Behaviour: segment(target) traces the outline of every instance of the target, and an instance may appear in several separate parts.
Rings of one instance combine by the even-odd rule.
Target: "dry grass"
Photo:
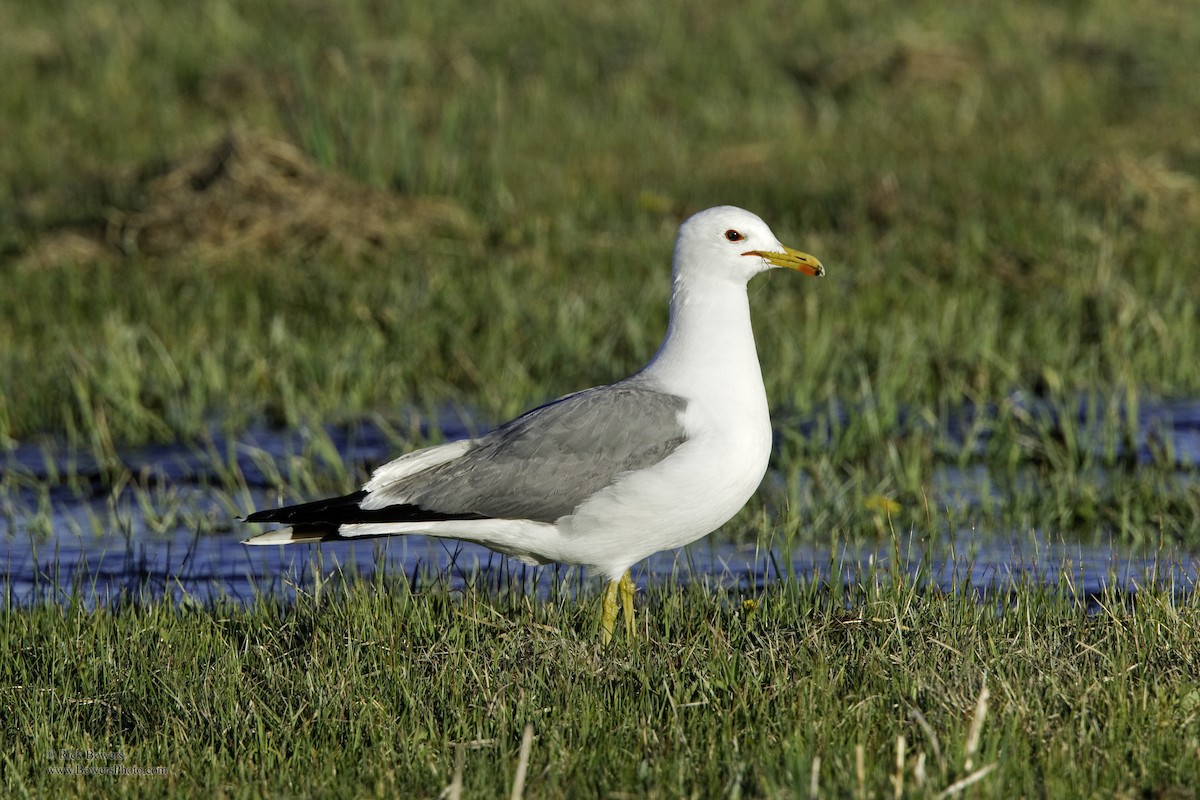
[[[55,263],[65,259],[87,264],[118,257],[189,258],[211,261],[263,256],[310,256],[315,251],[331,258],[358,260],[382,256],[401,242],[438,235],[460,237],[474,233],[478,225],[461,207],[449,199],[416,197],[368,188],[318,166],[304,153],[290,143],[261,134],[235,129],[210,147],[182,156],[164,169],[142,169],[150,176],[137,179],[132,194],[144,199],[137,209],[109,208],[103,232],[83,226],[65,228],[43,237],[22,256],[26,263]]]
[[[1173,221],[1188,220],[1192,224],[1200,224],[1200,181],[1194,176],[1173,166],[1162,153],[1140,158],[1130,153],[1121,153],[1112,157],[1099,160],[1093,164],[1086,186],[1094,196],[1102,198],[1108,207],[1118,209],[1140,228],[1152,231],[1168,230]]]

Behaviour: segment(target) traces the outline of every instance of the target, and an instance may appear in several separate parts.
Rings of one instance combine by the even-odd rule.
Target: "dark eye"
[[[736,242],[744,240],[745,236],[738,231],[733,229],[728,229],[724,235],[727,240],[731,242]]]

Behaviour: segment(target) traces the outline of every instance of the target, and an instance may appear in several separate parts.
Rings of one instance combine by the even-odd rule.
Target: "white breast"
[[[577,559],[616,578],[634,563],[656,552],[686,546],[720,527],[741,509],[757,489],[766,470],[771,446],[771,432],[766,402],[760,391],[757,396],[719,396],[691,402],[681,417],[689,439],[656,466],[628,474],[587,500],[572,516],[560,520],[557,526]]]

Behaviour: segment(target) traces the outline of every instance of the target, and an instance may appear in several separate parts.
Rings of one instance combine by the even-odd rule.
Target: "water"
[[[429,432],[422,424],[402,436],[376,421],[307,432],[252,429],[232,440],[217,439],[194,446],[162,445],[126,451],[121,458],[140,490],[113,493],[106,465],[52,444],[28,444],[9,452],[3,470],[8,490],[0,500],[0,588],[9,606],[41,602],[104,604],[135,598],[170,596],[181,602],[208,602],[219,597],[248,602],[262,591],[287,597],[338,571],[368,579],[379,570],[417,582],[435,575],[455,590],[470,585],[545,593],[550,585],[580,585],[581,571],[560,567],[528,568],[476,545],[417,536],[285,548],[241,546],[246,531],[233,519],[246,508],[271,506],[279,500],[269,489],[298,460],[356,467],[380,464],[401,450],[406,435]],[[1135,547],[1110,541],[1070,542],[1037,531],[947,530],[931,541],[887,540],[855,547],[839,542],[793,542],[787,550],[704,540],[680,552],[659,553],[633,570],[638,583],[703,580],[732,590],[751,591],[791,576],[851,584],[878,570],[897,569],[942,590],[1001,595],[1028,583],[1064,588],[1086,604],[1108,591],[1136,591],[1152,585],[1190,594],[1200,580],[1200,556],[1180,549]],[[1143,464],[1170,451],[1184,483],[1200,487],[1200,403],[1141,404],[1127,458]],[[991,485],[983,466],[940,467],[930,484],[938,505],[977,506]],[[993,409],[966,409],[946,424],[946,431],[978,444],[979,416],[997,412]],[[448,439],[474,432],[469,415],[448,411],[434,422]],[[1032,425],[1057,424],[1052,410],[1014,399]],[[234,499],[214,488],[233,473],[241,476],[249,494]],[[1077,422],[1083,432],[1107,412],[1081,400]]]
[[[564,567],[530,568],[476,545],[418,536],[273,548],[242,547],[237,536],[190,535],[181,531],[172,536],[151,538],[56,536],[38,546],[6,546],[0,550],[0,574],[7,574],[7,605],[76,601],[91,605],[137,598],[170,596],[180,601],[207,602],[221,597],[249,603],[260,591],[290,598],[298,588],[311,587],[316,574],[328,578],[338,572],[369,580],[379,570],[405,577],[415,586],[432,576],[452,590],[483,587],[498,590],[518,586],[545,596],[551,583],[578,585],[583,571]],[[754,591],[788,577],[852,584],[872,574],[886,574],[893,562],[905,573],[946,592],[969,591],[985,596],[1001,596],[1021,585],[1057,586],[1089,605],[1111,590],[1133,592],[1153,585],[1180,594],[1194,592],[1200,580],[1200,557],[1180,551],[1121,552],[1119,547],[1048,541],[1038,533],[989,538],[985,543],[940,541],[931,545],[882,543],[873,547],[795,544],[787,552],[760,549],[754,545],[704,541],[678,552],[658,553],[633,569],[637,584],[701,581],[729,590]]]

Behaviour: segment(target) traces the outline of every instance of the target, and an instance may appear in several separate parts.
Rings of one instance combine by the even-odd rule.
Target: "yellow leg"
[[[614,626],[618,612],[618,605],[617,600],[619,585],[619,581],[612,581],[607,584],[602,598],[601,611],[601,629],[600,633],[602,645],[607,645],[611,640]]]
[[[602,598],[601,613],[601,643],[606,646],[611,640],[619,610],[624,610],[627,637],[632,640],[636,635],[633,599],[636,588],[631,578],[630,571],[626,572],[620,579],[607,584]]]
[[[633,598],[636,588],[631,578],[631,573],[627,570],[621,578],[618,585],[619,592],[625,616],[625,623],[628,639],[632,640],[636,635]]]

